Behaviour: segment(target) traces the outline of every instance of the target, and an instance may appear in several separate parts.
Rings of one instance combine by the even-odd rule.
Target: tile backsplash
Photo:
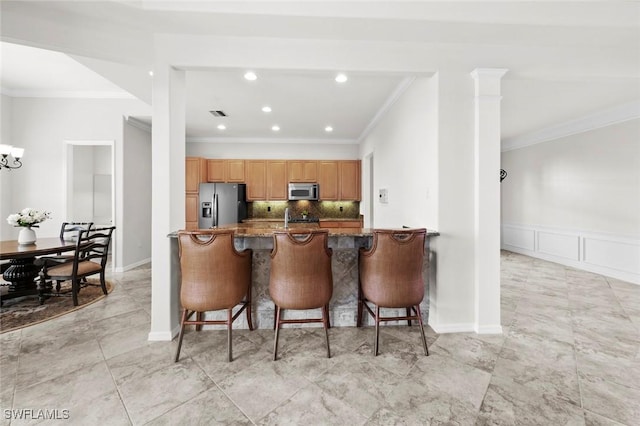
[[[302,210],[307,210],[310,217],[327,218],[352,219],[358,219],[360,214],[359,209],[359,202],[347,201],[312,201],[303,200],[299,201],[270,201],[248,202],[248,217],[255,219],[280,219],[284,217],[285,210],[288,206],[291,217],[302,217]]]

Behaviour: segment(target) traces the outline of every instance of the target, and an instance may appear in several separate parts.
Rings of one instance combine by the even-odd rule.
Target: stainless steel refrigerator
[[[242,220],[247,218],[246,184],[220,183],[201,183],[199,190],[199,209],[198,229],[204,229],[242,222]]]

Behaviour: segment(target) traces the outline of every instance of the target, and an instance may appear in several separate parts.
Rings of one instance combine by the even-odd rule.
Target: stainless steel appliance
[[[246,184],[218,183],[201,183],[199,190],[199,209],[198,228],[203,229],[211,228],[236,223],[238,223],[247,218],[246,188]]]
[[[288,183],[288,200],[319,200],[319,184],[315,183]]]

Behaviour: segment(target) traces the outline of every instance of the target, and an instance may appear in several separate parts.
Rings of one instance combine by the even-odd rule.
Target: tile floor
[[[431,424],[640,425],[640,286],[503,251],[502,260],[502,303],[503,335],[481,336],[472,333],[439,335],[428,329],[430,357],[423,357],[417,327],[384,327],[381,333],[381,354],[375,358],[371,355],[373,329],[331,328],[332,359],[325,358],[321,329],[283,329],[279,361],[271,361],[273,330],[239,331],[234,332],[234,362],[226,363],[225,331],[188,332],[180,361],[172,363],[176,342],[149,342],[150,274],[149,267],[111,276],[117,287],[104,301],[53,321],[0,336],[0,405],[2,409],[0,424],[24,424],[36,421],[10,420],[12,410],[59,410],[57,415],[70,417],[56,423],[89,425],[254,424],[373,424]]]

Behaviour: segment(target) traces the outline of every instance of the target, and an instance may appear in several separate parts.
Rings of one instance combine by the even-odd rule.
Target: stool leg
[[[411,307],[407,307],[406,310],[406,316],[409,317],[411,316]],[[411,319],[407,319],[408,326],[411,326]]]
[[[331,358],[329,340],[328,334],[329,322],[328,305],[327,305],[323,308],[322,312],[323,318],[323,322],[325,334],[325,338],[327,347],[327,358]]]
[[[379,316],[380,310],[379,306],[376,305],[375,324],[375,335],[374,352],[374,356],[378,356],[379,333],[379,322],[380,324]]]
[[[231,307],[228,311],[227,326],[228,324],[228,352],[228,362],[232,362],[232,324],[233,318],[232,311]]]
[[[356,324],[357,328],[362,326],[363,302],[363,298],[361,286],[359,281],[358,286],[358,298],[357,313]]]
[[[182,317],[181,322],[181,327],[179,335],[178,346],[177,348],[174,362],[178,362],[183,339],[185,324],[186,319],[187,321],[187,310],[183,309]]]
[[[196,315],[196,320],[199,322],[201,322],[203,318],[203,312],[197,312]],[[202,325],[200,324],[196,324],[196,331],[201,331],[202,329]]]
[[[252,305],[251,292],[251,288],[249,288],[247,297],[247,301],[245,309],[247,310],[247,321],[249,329],[252,330],[254,329],[252,322]]]
[[[419,324],[422,337],[423,345],[425,353],[426,356],[430,356],[429,355],[425,334],[423,324],[420,307],[419,305],[416,305],[416,310],[419,320]]]
[[[277,359],[278,339],[279,335],[280,321],[281,309],[276,304],[275,311],[276,309],[275,322],[275,334],[274,349],[274,353],[273,360],[276,361]]]

